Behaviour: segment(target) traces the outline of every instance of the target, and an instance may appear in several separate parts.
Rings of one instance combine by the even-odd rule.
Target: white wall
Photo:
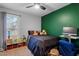
[[[19,24],[20,22],[19,27],[20,36],[23,35],[27,35],[27,31],[30,30],[39,30],[40,32],[41,28],[41,17],[40,16],[36,16],[25,13],[24,13],[17,11],[5,8],[0,8],[0,12],[5,12],[15,14],[20,16],[20,17],[19,21],[20,20]]]
[[[20,16],[20,17],[19,21],[20,19],[19,23],[18,27],[19,26],[18,32],[19,30],[19,36],[22,37],[22,35],[26,35],[27,38],[28,32],[27,34],[28,30],[39,30],[40,32],[41,28],[41,17],[36,16],[25,13],[20,12],[18,11],[12,10],[5,8],[0,8],[0,12],[5,12],[15,14]],[[1,43],[3,39],[3,30],[2,32],[3,28],[2,25],[3,27],[3,21],[1,17],[2,17],[0,13],[0,49],[2,47],[2,43]]]
[[[23,34],[27,35],[27,31],[30,30],[41,30],[41,17],[31,16],[27,15],[23,15],[22,19],[21,17],[21,22],[20,27],[21,25],[21,31],[20,29],[21,34]]]

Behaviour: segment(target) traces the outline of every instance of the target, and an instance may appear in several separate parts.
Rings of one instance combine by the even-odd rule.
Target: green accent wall
[[[62,34],[63,30],[63,27],[72,27],[79,28],[79,4],[75,3],[77,4],[74,3],[69,5],[68,5],[62,8],[51,13],[47,15],[43,16],[41,22],[42,20],[42,24],[40,25],[42,25],[42,29],[45,29],[48,33],[48,35],[58,36]],[[79,39],[77,40],[72,40],[72,42],[74,42],[79,49]],[[79,32],[78,33],[79,35]]]
[[[47,15],[43,16],[41,22],[42,20],[42,24],[40,25],[42,25],[42,29],[45,29],[48,33],[49,35],[53,35],[58,36],[62,34],[63,28],[64,27],[72,27],[79,28],[79,4],[75,3],[68,5],[62,8],[51,13]]]

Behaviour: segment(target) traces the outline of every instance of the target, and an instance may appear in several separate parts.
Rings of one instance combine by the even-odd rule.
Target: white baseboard
[[[3,51],[5,50],[2,48],[0,48],[0,52]]]

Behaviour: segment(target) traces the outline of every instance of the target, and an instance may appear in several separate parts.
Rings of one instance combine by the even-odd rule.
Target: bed
[[[29,49],[32,53],[34,56],[43,56],[47,55],[48,51],[52,48],[56,47],[58,44],[58,37],[50,36],[44,35],[46,36],[42,35],[43,36],[37,35],[29,35],[28,37],[27,44]]]

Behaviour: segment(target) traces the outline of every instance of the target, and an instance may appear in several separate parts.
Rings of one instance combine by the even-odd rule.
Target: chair
[[[74,56],[76,52],[76,48],[73,43],[69,43],[68,41],[63,40],[59,40],[59,51],[61,55],[66,56]]]

